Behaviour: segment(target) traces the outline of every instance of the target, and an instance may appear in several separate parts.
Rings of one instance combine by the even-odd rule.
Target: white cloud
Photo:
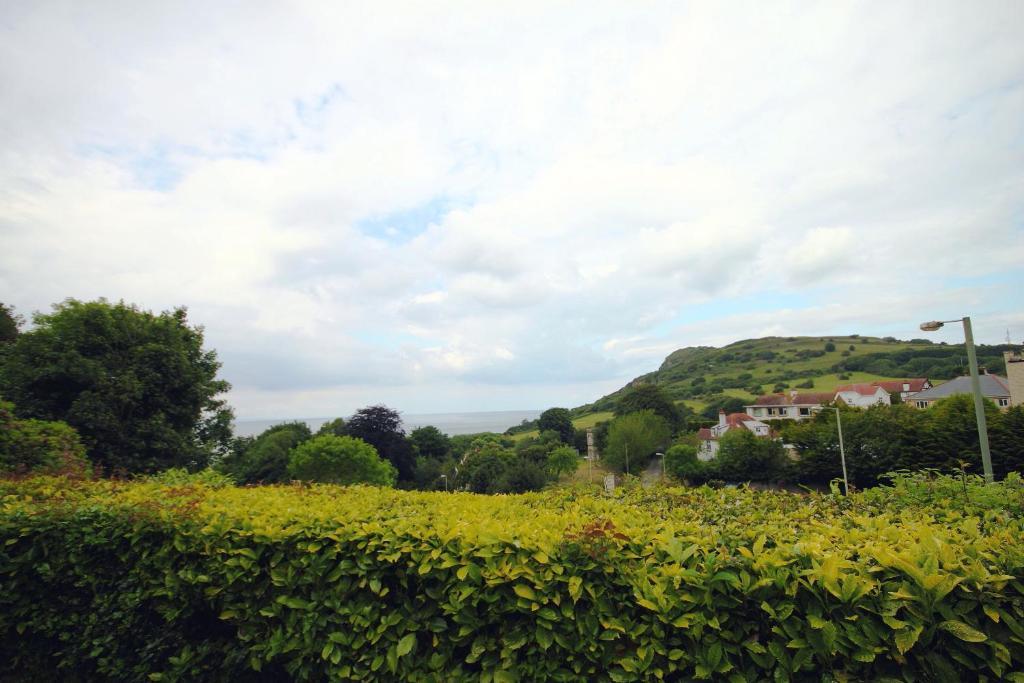
[[[375,9],[307,3],[261,6],[89,5],[43,2],[4,7],[0,55],[0,293],[21,310],[43,309],[67,296],[123,298],[157,310],[185,303],[221,354],[240,415],[334,414],[384,399],[412,412],[466,408],[524,408],[584,402],[657,365],[672,348],[768,334],[887,333],[916,336],[902,321],[975,311],[979,338],[996,343],[1014,321],[1016,292],[1024,282],[1024,178],[1019,141],[1024,130],[1024,54],[1017,35],[1024,9],[1013,1],[989,4],[984,13],[960,3],[878,9],[855,5],[735,6],[656,3],[639,10],[612,3],[449,6],[402,3]]]

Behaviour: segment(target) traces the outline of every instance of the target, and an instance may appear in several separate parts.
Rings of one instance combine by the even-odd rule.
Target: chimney
[[[724,410],[725,409],[720,409],[719,414],[719,425],[724,425],[727,423],[726,414]]]

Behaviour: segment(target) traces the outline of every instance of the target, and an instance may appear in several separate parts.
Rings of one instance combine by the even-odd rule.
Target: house
[[[719,412],[719,423],[710,428],[703,428],[698,431],[698,437],[700,444],[698,448],[698,459],[705,461],[713,459],[718,451],[718,440],[728,431],[734,429],[746,429],[761,437],[770,437],[770,426],[745,413],[738,413],[726,414],[724,410]]]
[[[961,376],[947,382],[913,395],[908,402],[915,407],[923,409],[928,408],[938,400],[958,394],[972,394],[973,390],[970,376]],[[1011,404],[1011,390],[1006,378],[986,373],[979,376],[981,391],[982,395],[991,400],[1002,409],[1006,410]]]
[[[872,382],[873,385],[878,386],[882,388],[891,394],[899,393],[901,400],[905,401],[912,395],[933,387],[928,378],[913,378],[911,379]]]
[[[890,393],[876,384],[860,383],[840,386],[836,388],[835,401],[841,400],[848,406],[860,408],[865,408],[875,405],[891,405]]]
[[[834,392],[800,392],[792,391],[787,394],[778,393],[760,396],[753,404],[745,406],[747,413],[757,419],[786,419],[801,420],[808,419],[813,416],[815,408],[833,401],[835,397]]]

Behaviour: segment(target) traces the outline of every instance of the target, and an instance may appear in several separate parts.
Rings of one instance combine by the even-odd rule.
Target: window
[[[1001,407],[1007,407],[1009,404],[1009,399],[1007,398],[999,398],[998,401],[998,406]]]
[[[927,408],[928,406],[928,402],[926,401],[917,401],[916,404],[918,408]]]
[[[800,408],[799,411],[800,416],[809,416],[811,413],[810,408]]]

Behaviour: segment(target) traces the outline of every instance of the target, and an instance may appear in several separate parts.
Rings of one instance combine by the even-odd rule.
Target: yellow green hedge
[[[1024,680],[1024,523],[1011,511],[990,509],[981,514],[899,507],[880,498],[841,498],[709,489],[640,490],[613,497],[575,491],[496,497],[325,486],[246,488],[88,482],[41,478],[0,484],[0,674],[52,680],[397,680],[430,681],[835,680]]]

